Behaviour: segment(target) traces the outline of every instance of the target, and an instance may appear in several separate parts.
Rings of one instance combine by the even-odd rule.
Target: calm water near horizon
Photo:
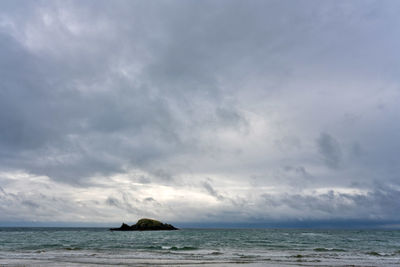
[[[286,229],[185,229],[177,231],[129,232],[113,232],[105,228],[0,228],[0,266],[92,266],[123,265],[127,266],[168,265],[172,266],[181,265],[189,266],[196,265],[228,266],[239,264],[254,266],[377,266],[400,266],[400,230],[336,230]]]

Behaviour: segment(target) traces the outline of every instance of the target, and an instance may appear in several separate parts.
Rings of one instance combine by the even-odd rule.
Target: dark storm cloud
[[[58,207],[81,213],[85,204],[93,218],[105,218],[112,207],[131,214],[145,214],[145,205],[165,214],[185,214],[197,207],[192,218],[201,218],[208,206],[202,202],[202,193],[215,198],[220,206],[210,212],[214,218],[237,214],[262,217],[265,203],[279,216],[287,209],[317,210],[321,216],[331,213],[340,218],[339,209],[359,210],[359,217],[368,216],[368,205],[379,218],[379,209],[386,218],[397,204],[389,205],[387,195],[397,200],[400,173],[398,160],[399,140],[399,78],[400,60],[398,30],[400,25],[398,1],[167,1],[163,2],[115,1],[1,1],[0,7],[0,186],[2,211],[13,219],[18,215],[6,207],[36,208],[38,217],[44,218]],[[275,197],[259,202],[263,189],[274,191]],[[56,197],[54,192],[64,192],[63,188],[70,193],[63,198]],[[88,189],[80,195],[69,188]],[[309,193],[329,189],[334,193]],[[37,190],[32,196],[27,193],[33,187]],[[98,190],[111,190],[103,194]],[[349,188],[357,191],[348,194]],[[250,213],[238,213],[239,209]]]

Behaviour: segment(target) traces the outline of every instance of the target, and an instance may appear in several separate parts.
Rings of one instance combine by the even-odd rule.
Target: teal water
[[[226,266],[238,264],[246,264],[260,266],[349,266],[400,266],[400,231],[390,230],[333,230],[269,229],[185,229],[177,231],[135,232],[113,232],[103,228],[0,228],[0,266],[70,266],[121,265],[132,266],[155,265],[188,265],[207,264],[215,266]]]

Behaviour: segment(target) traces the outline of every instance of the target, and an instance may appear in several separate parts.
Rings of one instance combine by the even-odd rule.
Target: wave
[[[315,248],[314,251],[319,252],[346,252],[346,250],[345,249],[331,248]]]
[[[69,250],[82,250],[82,248],[76,247],[66,247],[62,249]]]
[[[243,259],[252,259],[260,257],[261,256],[255,255],[240,255],[239,257]]]
[[[301,236],[316,237],[325,237],[329,236],[328,234],[324,233],[307,232],[306,232],[302,233],[301,232]]]
[[[195,247],[186,246],[184,247],[176,247],[174,246],[169,249],[171,250],[196,250],[199,248]]]
[[[388,256],[385,254],[374,251],[369,251],[371,252],[366,252],[367,255],[376,256],[380,257],[384,256]]]
[[[179,246],[146,246],[148,247],[144,247],[144,249],[157,250],[164,250],[181,251],[196,250],[200,249],[198,247],[186,246],[181,247]]]

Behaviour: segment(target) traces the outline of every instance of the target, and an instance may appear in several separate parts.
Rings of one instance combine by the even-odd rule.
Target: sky
[[[285,222],[373,222],[382,226],[400,225],[400,37],[400,2],[396,0],[258,1],[197,1],[193,0],[169,1],[0,1],[0,224],[61,223],[72,225],[79,223],[116,225],[122,222],[133,223],[144,216],[170,222],[217,225],[254,223],[263,224]]]

